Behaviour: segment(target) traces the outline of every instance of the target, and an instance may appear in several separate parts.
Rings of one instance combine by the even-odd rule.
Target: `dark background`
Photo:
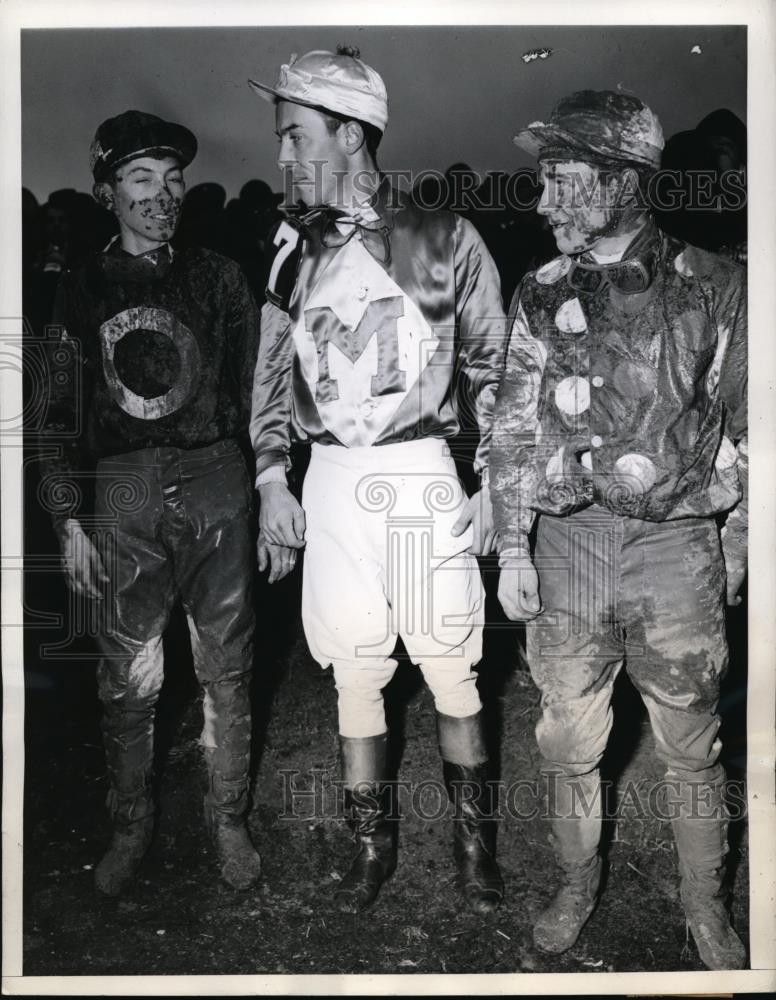
[[[532,162],[511,143],[512,136],[529,122],[546,117],[559,97],[578,89],[618,89],[640,96],[659,116],[666,136],[692,127],[714,108],[725,107],[746,120],[746,28],[732,26],[616,27],[503,26],[289,27],[26,30],[22,32],[22,130],[23,182],[41,201],[55,188],[91,189],[87,150],[99,122],[132,107],[185,123],[198,137],[201,151],[187,173],[188,185],[218,180],[232,197],[253,176],[277,186],[273,109],[249,90],[247,78],[274,84],[280,64],[313,49],[334,49],[338,43],[359,45],[363,59],[383,75],[389,95],[389,121],[380,157],[383,169],[443,169],[462,160],[481,174],[498,169],[509,172]],[[525,63],[522,54],[538,48],[553,48],[550,57]]]

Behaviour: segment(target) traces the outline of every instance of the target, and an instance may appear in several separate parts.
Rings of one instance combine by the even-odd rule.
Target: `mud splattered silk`
[[[562,256],[526,276],[515,294],[510,313],[511,332],[505,374],[497,396],[491,452],[491,492],[503,549],[527,549],[527,535],[536,512],[564,516],[595,503],[614,514],[654,522],[713,515],[733,509],[727,520],[726,549],[744,555],[746,542],[746,502],[742,499],[747,476],[746,402],[746,290],[744,270],[733,262],[672,239],[654,229],[651,235],[655,257],[653,282],[646,292],[628,296],[605,284],[595,295],[569,286],[570,258]]]
[[[167,246],[135,258],[114,244],[83,267],[62,277],[54,319],[62,332],[50,351],[50,387],[44,439],[60,443],[61,454],[47,462],[47,472],[66,478],[103,457],[154,447],[197,448],[235,437],[247,431],[252,379],[258,345],[259,315],[246,282],[236,263],[198,247],[174,252]]]

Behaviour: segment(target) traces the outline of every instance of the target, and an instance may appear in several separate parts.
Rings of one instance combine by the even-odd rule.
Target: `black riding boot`
[[[495,859],[497,796],[483,738],[481,713],[461,719],[437,713],[439,743],[445,783],[454,811],[454,857],[458,872],[459,887],[469,907],[477,914],[484,915],[494,912],[502,902],[504,888],[501,874]]]
[[[334,898],[338,908],[344,912],[358,912],[368,907],[375,901],[381,885],[394,871],[396,864],[395,820],[390,814],[390,786],[386,784],[387,773],[387,735],[362,738],[340,738],[345,788],[345,813],[357,846],[357,851],[349,870],[338,886]]]

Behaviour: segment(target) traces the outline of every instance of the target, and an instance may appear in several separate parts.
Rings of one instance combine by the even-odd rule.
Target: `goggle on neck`
[[[361,233],[362,242],[372,257],[381,264],[388,265],[391,260],[391,246],[390,237],[392,226],[383,224],[379,216],[374,223],[364,223],[353,218],[343,212],[328,206],[317,206],[299,217],[301,222],[307,227],[314,222],[320,223],[320,239],[322,246],[328,249],[339,249],[345,246],[352,238],[358,229]],[[338,227],[338,223],[343,224],[343,231]],[[378,248],[377,237],[381,238]]]
[[[600,263],[581,257],[573,260],[567,278],[568,285],[576,291],[592,295],[597,294],[608,286],[625,295],[631,295],[646,292],[651,285],[654,276],[658,250],[658,244],[654,237],[653,227],[647,226],[636,237],[621,260],[609,263]]]

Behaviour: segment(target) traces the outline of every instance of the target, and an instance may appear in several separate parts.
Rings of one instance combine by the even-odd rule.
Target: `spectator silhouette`
[[[668,233],[708,250],[725,253],[743,262],[746,258],[747,229],[746,200],[747,129],[743,122],[728,109],[718,109],[707,116],[693,129],[677,133],[666,141],[661,168],[678,173],[678,183],[669,187],[666,179],[656,190],[659,196],[655,204],[655,213],[660,226]]]
[[[412,190],[412,198],[416,206],[427,209],[436,209],[446,206],[448,198],[446,181],[438,173],[425,173],[417,180]]]
[[[278,207],[283,196],[273,192],[269,185],[262,180],[254,179],[243,184],[238,199],[232,199],[227,206],[226,213],[228,236],[228,254],[240,264],[258,303],[263,304],[267,278],[266,259],[266,244],[274,227],[283,216]]]
[[[199,246],[224,254],[227,249],[226,220],[225,212],[226,192],[222,185],[214,182],[206,182],[194,186],[186,192],[181,210],[181,214],[174,242],[176,246]]]

